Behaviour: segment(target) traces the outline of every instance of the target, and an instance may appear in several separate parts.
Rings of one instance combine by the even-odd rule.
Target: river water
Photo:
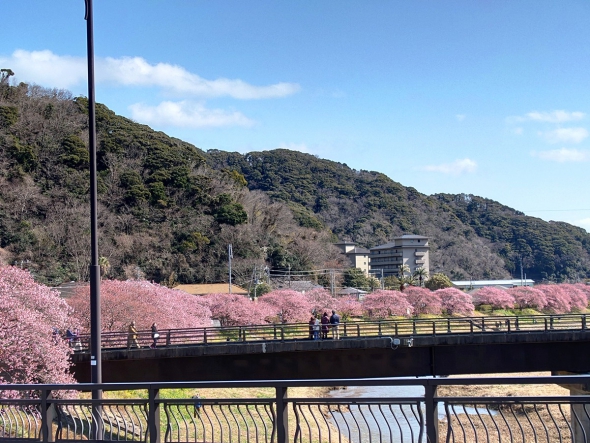
[[[424,388],[420,386],[352,386],[345,389],[331,391],[329,395],[333,398],[353,398],[357,399],[386,398],[398,399],[401,404],[386,405],[366,404],[351,405],[347,408],[332,410],[331,419],[333,423],[339,430],[352,443],[396,442],[413,442],[426,441],[425,429],[420,430],[420,414],[424,415],[424,405],[419,403],[419,399],[424,397]],[[467,407],[461,410],[468,414],[488,413],[487,409],[478,411]],[[443,406],[439,403],[439,420],[446,420]],[[405,403],[404,399],[414,399]],[[392,403],[396,403],[395,399]]]

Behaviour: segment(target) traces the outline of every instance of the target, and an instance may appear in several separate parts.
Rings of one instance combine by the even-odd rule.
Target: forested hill
[[[295,271],[343,266],[343,258],[332,244],[335,240],[352,240],[365,247],[375,246],[407,232],[431,237],[431,272],[443,272],[454,278],[497,278],[518,275],[520,259],[529,278],[558,280],[590,277],[589,235],[583,230],[564,223],[549,223],[529,217],[493,201],[467,195],[424,195],[393,181],[382,173],[353,170],[346,165],[287,150],[242,154],[216,151],[204,152],[192,145],[116,115],[105,106],[97,104],[99,223],[99,247],[102,274],[107,278],[143,277],[167,284],[227,281],[228,243],[233,245],[232,275],[237,284],[248,284],[256,267],[289,268]],[[87,279],[90,252],[87,100],[64,91],[23,84],[11,85],[8,70],[0,72],[0,262],[29,268],[38,281],[55,285],[66,281]]]
[[[405,187],[381,173],[351,169],[345,164],[319,159],[312,155],[286,150],[276,150],[243,154],[209,150],[206,156],[208,162],[213,168],[238,170],[246,179],[250,190],[264,190],[273,200],[287,202],[301,225],[314,227],[321,226],[329,227],[340,240],[351,240],[367,248],[390,241],[392,237],[403,234],[417,234],[431,237],[431,272],[444,271],[454,279],[519,277],[521,260],[527,277],[538,281],[546,279],[558,281],[590,277],[590,235],[583,229],[562,222],[547,222],[527,215],[492,200],[465,194],[456,195],[440,194],[426,196],[409,187]]]
[[[100,266],[104,278],[145,278],[166,284],[228,281],[228,243],[233,245],[233,282],[248,285],[254,268],[291,266],[293,270],[322,268],[341,265],[342,260],[329,231],[298,226],[286,204],[272,201],[261,191],[248,191],[243,175],[231,170],[216,171],[207,165],[204,153],[194,146],[116,115],[103,105],[97,104],[98,177],[99,211],[98,215]],[[87,280],[90,251],[87,99],[73,97],[66,91],[45,89],[24,84],[10,85],[4,71],[0,77],[0,264],[16,264],[30,270],[38,281],[53,285],[72,280]]]

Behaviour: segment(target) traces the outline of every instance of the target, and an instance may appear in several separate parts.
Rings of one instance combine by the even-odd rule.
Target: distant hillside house
[[[343,241],[335,244],[348,259],[351,267],[361,269],[367,276],[369,272],[369,256],[370,252],[368,249],[356,246],[355,242]]]
[[[226,294],[230,292],[229,285],[228,283],[216,283],[214,284],[182,284],[175,287],[173,289],[179,290],[187,293],[193,295],[199,295],[216,294],[220,293],[222,294]],[[236,285],[231,284],[231,293],[241,295],[248,295],[248,291]]]
[[[534,281],[531,279],[514,279],[510,280],[478,280],[456,281],[451,282],[456,289],[467,290],[479,289],[485,287],[509,288],[521,286],[528,286],[532,287],[534,285]]]
[[[392,276],[399,276],[400,265],[407,265],[412,274],[419,268],[424,268],[429,275],[429,250],[428,237],[417,235],[401,235],[403,236],[394,238],[392,242],[374,247],[370,249],[369,262],[371,274],[379,276],[378,272],[382,270],[383,277]]]

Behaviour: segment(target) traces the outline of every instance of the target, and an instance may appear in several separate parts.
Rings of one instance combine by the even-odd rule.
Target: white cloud
[[[577,111],[573,112],[569,112],[564,110],[556,110],[549,112],[545,112],[533,111],[528,113],[523,116],[512,116],[507,118],[508,123],[531,121],[554,123],[561,123],[571,121],[576,121],[581,120],[585,117],[585,113]]]
[[[513,133],[517,135],[522,135],[524,131],[522,127],[517,127],[513,129]]]
[[[48,50],[31,52],[22,50],[17,50],[9,57],[4,57],[0,56],[0,65],[10,67],[14,72],[17,79],[21,81],[36,83],[45,86],[65,89],[87,81],[87,67],[86,58],[63,56],[59,56]]]
[[[590,232],[590,218],[584,218],[586,219],[582,219],[571,222],[571,224],[573,224],[581,227],[585,229]]]
[[[458,114],[455,116],[458,122],[461,122],[465,120],[466,116],[465,114]]]
[[[196,103],[188,101],[173,102],[169,101],[165,101],[156,106],[151,106],[141,103],[134,104],[129,107],[133,119],[145,124],[163,127],[175,127],[198,128],[210,127],[241,126],[250,127],[256,123],[239,112],[229,112],[219,109],[208,109],[201,103]]]
[[[585,150],[561,148],[561,149],[542,151],[538,152],[534,151],[531,153],[533,157],[534,156],[544,160],[553,161],[561,163],[570,162],[582,162],[590,160],[590,152]]]
[[[551,143],[579,143],[588,137],[589,133],[585,128],[578,127],[576,128],[560,128],[550,131],[539,134],[548,142]]]
[[[438,165],[428,165],[422,168],[427,171],[440,172],[446,174],[455,175],[459,175],[463,173],[470,173],[474,172],[477,168],[477,163],[470,159],[467,158],[463,159],[458,159],[451,163],[447,163]]]
[[[303,153],[310,153],[310,149],[308,147],[305,143],[286,143],[282,142],[276,149],[285,149],[302,152]]]
[[[169,93],[186,96],[207,97],[220,97],[225,96],[237,99],[262,99],[284,97],[298,92],[300,88],[299,84],[283,82],[265,86],[255,86],[238,79],[221,78],[213,80],[204,79],[180,66],[163,63],[152,65],[141,57],[101,58],[96,57],[95,62],[95,77],[97,83],[110,83],[115,85],[149,87],[157,87]],[[51,87],[68,88],[86,82],[87,72],[86,58],[57,55],[48,50],[31,52],[17,49],[10,57],[0,57],[0,65],[11,67],[19,79]]]

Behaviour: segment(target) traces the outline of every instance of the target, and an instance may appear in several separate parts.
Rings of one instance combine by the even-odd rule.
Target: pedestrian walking
[[[151,327],[152,338],[153,342],[151,346],[149,347],[154,348],[156,348],[157,344],[157,341],[159,337],[160,336],[157,328],[157,324],[154,322]]]
[[[132,347],[140,348],[137,338],[138,331],[137,330],[135,326],[135,321],[132,321],[128,328],[128,333],[127,348],[129,349]]]

